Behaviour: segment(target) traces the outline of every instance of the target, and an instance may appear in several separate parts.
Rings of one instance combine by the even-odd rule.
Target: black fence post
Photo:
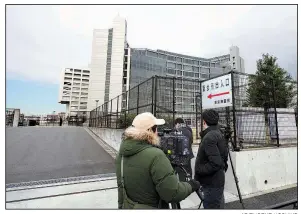
[[[173,89],[173,124],[175,120],[175,105],[176,101],[175,96],[175,77],[173,77],[173,87],[172,85]]]
[[[102,107],[101,116],[100,117],[101,129],[103,126],[103,121],[104,111],[103,113],[104,109],[105,108],[103,108],[105,104],[103,104]],[[99,118],[99,117],[98,116],[98,118]]]
[[[277,147],[279,147],[280,146],[279,141],[278,125],[278,118],[276,104],[276,100],[275,87],[275,83],[273,77],[272,79],[272,85],[273,101],[274,110],[275,122],[276,133],[277,141]]]
[[[152,93],[151,97],[152,95],[151,107],[152,111],[151,109],[152,112],[151,112],[154,116],[154,75],[152,78]]]
[[[124,117],[124,121],[125,127],[123,128],[127,128],[127,124],[128,125],[126,121],[127,121],[127,114],[128,104],[127,106],[128,102],[127,104],[128,100],[127,99],[128,91],[126,91],[125,94],[125,108]]]
[[[231,80],[232,96],[232,105],[233,123],[234,139],[234,147],[236,148],[232,148],[235,150],[233,151],[237,151],[237,141],[236,124],[236,111],[235,100],[235,96],[234,79],[234,73],[235,72],[231,71]]]
[[[228,129],[229,127],[231,131],[231,124],[230,115],[230,111],[229,107],[226,107],[226,125]]]
[[[198,139],[198,104],[197,103],[199,94],[198,93],[195,97],[195,103],[196,107],[195,105],[196,117],[195,119],[196,123],[195,121],[196,127],[196,139]]]
[[[137,87],[137,116],[139,113],[139,89],[140,83]]]
[[[119,109],[119,100],[120,94],[117,98],[117,103],[116,116],[116,130],[118,127],[118,115],[119,111],[118,113]]]
[[[157,87],[158,83],[158,78],[159,77],[155,76],[155,80],[154,91],[154,113],[153,114],[156,118],[156,112],[157,114],[156,110],[157,111],[156,107],[157,105],[157,89],[158,85]]]
[[[201,120],[201,132],[203,132],[203,119],[202,115],[203,111],[202,100],[202,82],[204,81],[201,81],[200,84],[200,104],[201,110],[200,108]]]
[[[109,128],[112,128],[112,103],[113,99],[111,99],[111,109],[109,119]]]
[[[98,115],[99,113],[98,106],[96,106],[95,113],[95,125],[94,123],[95,127],[98,127]]]

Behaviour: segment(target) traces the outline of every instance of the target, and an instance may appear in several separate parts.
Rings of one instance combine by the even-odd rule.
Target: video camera
[[[220,124],[220,128],[224,136],[228,143],[228,141],[229,141],[231,137],[233,132],[229,126],[221,125]]]
[[[176,166],[180,166],[187,165],[189,162],[191,158],[190,146],[189,139],[185,136],[182,134],[177,132],[170,129],[164,129],[163,132],[158,133],[158,134],[160,138],[160,147],[165,154],[166,154],[172,165]]]
[[[233,150],[236,151],[240,151],[240,148],[234,145],[234,143],[232,139],[232,135],[233,131],[230,126],[228,126],[220,124],[220,129],[223,134],[225,139],[226,139],[227,143],[230,142]],[[243,142],[239,141],[240,146],[242,147],[242,143]]]

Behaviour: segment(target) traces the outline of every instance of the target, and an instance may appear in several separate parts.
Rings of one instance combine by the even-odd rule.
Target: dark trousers
[[[225,200],[224,199],[224,187],[216,188],[208,187],[204,187],[204,186],[202,187],[204,195],[204,199],[203,203],[204,209],[224,209]]]

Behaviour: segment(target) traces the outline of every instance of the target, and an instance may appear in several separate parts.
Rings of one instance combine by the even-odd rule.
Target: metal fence
[[[128,90],[128,91],[123,94],[116,97],[98,107],[90,112],[89,122],[89,126],[94,127],[119,128],[125,128],[129,126],[136,115],[143,112],[152,112],[156,117],[165,119],[166,123],[164,127],[172,128],[174,119],[177,117],[183,117],[189,125],[195,127],[196,122],[195,113],[195,97],[199,90],[200,81],[196,80],[168,77],[155,76]],[[187,102],[189,102],[189,106],[185,106]]]
[[[254,81],[258,76],[234,72],[230,72],[231,76],[232,104],[231,106],[224,108],[214,108],[218,111],[220,118],[220,123],[231,128],[233,132],[232,138],[235,147],[246,148],[254,147],[275,146],[297,144],[297,139],[297,82],[287,82],[285,87],[292,87],[294,92],[289,94],[285,94],[283,88],[283,84],[276,79],[270,78],[265,78],[259,81]],[[284,98],[289,96],[293,96],[292,102],[287,102],[291,100]],[[202,111],[201,105],[199,114],[201,115]],[[258,89],[256,93],[254,93],[254,89]],[[257,85],[259,82],[263,85]],[[199,95],[202,96],[202,90]],[[202,130],[202,122],[200,126]]]
[[[156,117],[165,119],[166,123],[164,127],[172,128],[174,119],[181,116],[192,129],[195,140],[199,138],[199,133],[203,129],[201,115],[203,110],[201,101],[202,91],[201,86],[204,81],[184,78],[154,76],[129,90],[98,107],[90,112],[89,123],[89,127],[96,127],[121,129],[129,127],[132,121],[137,114],[144,112],[152,112]],[[220,119],[220,123],[229,126],[233,132],[233,136],[234,145],[245,148],[249,147],[268,146],[273,145],[278,146],[281,144],[293,144],[297,143],[297,113],[294,109],[296,105],[289,108],[278,108],[276,102],[281,90],[276,84],[266,84],[274,87],[267,89],[266,102],[262,103],[258,103],[256,107],[250,107],[247,94],[250,87],[258,87],[250,81],[254,76],[231,71],[232,72],[223,75],[231,74],[232,80],[232,105],[225,108],[216,108],[215,110],[219,112]],[[297,90],[297,83],[287,83],[294,84]]]

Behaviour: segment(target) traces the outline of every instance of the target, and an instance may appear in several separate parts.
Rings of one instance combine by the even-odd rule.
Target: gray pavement
[[[296,187],[292,187],[294,188],[290,188],[265,194],[258,196],[245,199],[243,201],[244,204],[246,209],[263,209],[266,207],[272,206],[276,204],[286,202],[295,199],[297,199],[298,193],[298,188]],[[236,201],[225,204],[225,209],[242,209],[239,201]],[[292,209],[293,207],[292,205],[282,208],[285,209]]]
[[[20,127],[16,128],[10,128],[6,129],[6,184],[42,180],[80,176],[110,173],[115,172],[115,166],[113,158],[106,152],[102,148],[83,128],[79,127]]]

